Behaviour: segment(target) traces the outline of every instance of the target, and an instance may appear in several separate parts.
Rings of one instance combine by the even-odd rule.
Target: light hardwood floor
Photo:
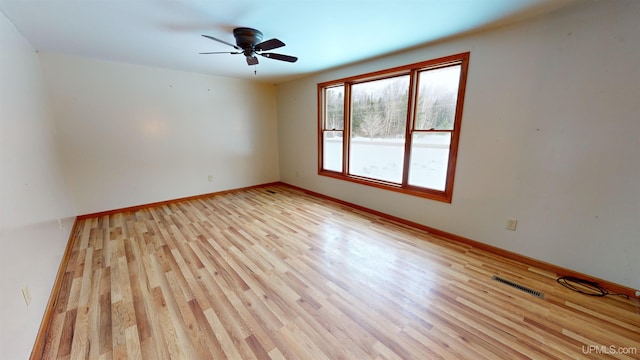
[[[277,185],[81,220],[73,236],[73,249],[46,337],[42,358],[77,359],[520,359],[640,358],[640,305],[636,299],[628,300],[618,297],[594,298],[572,292],[556,283],[554,274],[454,242],[286,187]],[[545,293],[543,300],[490,279],[495,274]]]

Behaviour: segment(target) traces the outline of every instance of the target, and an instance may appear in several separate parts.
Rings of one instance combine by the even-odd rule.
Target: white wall
[[[64,166],[78,214],[84,214],[214,192],[275,181],[279,180],[277,135],[276,91],[274,85],[133,65],[106,62],[66,55],[43,53],[41,58],[61,141]],[[213,175],[213,181],[208,183],[208,175]]]
[[[36,52],[17,31],[4,15],[0,13],[0,98],[0,317],[0,359],[26,359],[30,354],[72,226],[74,211],[64,181],[55,140],[55,130],[49,110],[42,73]],[[25,285],[29,286],[32,296],[32,303],[27,308],[20,289]],[[63,219],[63,229],[58,228],[58,219]]]
[[[523,23],[430,45],[413,51],[322,73],[306,78],[278,85],[280,177],[282,181],[475,240],[640,290],[640,159],[640,48],[640,1],[589,2]],[[447,204],[342,181],[317,175],[317,126],[316,83],[435,58],[471,50],[470,63],[453,202]],[[504,229],[506,218],[518,218],[516,233]]]

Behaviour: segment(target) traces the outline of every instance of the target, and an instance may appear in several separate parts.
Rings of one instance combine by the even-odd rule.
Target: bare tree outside
[[[325,118],[325,129],[330,130],[344,130],[344,86],[338,86],[326,89],[325,98],[325,109],[326,113]]]
[[[382,115],[378,112],[369,112],[364,114],[363,119],[360,126],[360,130],[363,136],[367,137],[371,140],[376,137],[382,134],[388,127],[386,122]]]
[[[396,77],[356,84],[352,88],[352,101],[351,128],[352,136],[374,138],[403,138],[405,134],[406,118],[408,102],[408,87],[409,75],[404,75]],[[373,128],[377,131],[372,132]]]
[[[416,129],[421,130],[453,130],[458,88],[458,81],[460,74],[460,66],[453,66],[444,68],[424,71],[419,74],[418,103],[416,117]]]

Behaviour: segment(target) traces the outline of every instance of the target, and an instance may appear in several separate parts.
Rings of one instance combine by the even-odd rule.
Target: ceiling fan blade
[[[290,62],[295,62],[299,59],[297,57],[286,55],[274,53],[262,53],[261,56],[273,59]]]
[[[243,50],[238,46],[230,43],[216,38],[208,35],[201,35],[204,37],[221,43],[225,44],[234,48],[238,50]]]
[[[257,65],[258,63],[258,59],[254,56],[247,56],[246,58],[247,64],[251,66],[252,65]]]
[[[240,54],[243,52],[201,52],[198,54]]]
[[[255,45],[255,49],[258,51],[266,51],[285,46],[283,42],[279,40],[274,38],[274,39],[267,40],[263,42],[259,43]]]

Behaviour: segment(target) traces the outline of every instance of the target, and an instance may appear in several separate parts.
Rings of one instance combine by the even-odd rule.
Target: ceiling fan
[[[201,35],[204,37],[230,46],[238,51],[232,52],[203,52],[199,54],[242,54],[246,57],[247,65],[254,65],[258,64],[257,55],[272,59],[284,61],[292,63],[298,61],[297,57],[275,53],[268,53],[262,52],[286,46],[283,42],[274,38],[266,41],[262,41],[263,35],[260,31],[252,28],[242,27],[233,29],[233,34],[236,40],[236,45],[230,43],[220,39],[207,35]]]

